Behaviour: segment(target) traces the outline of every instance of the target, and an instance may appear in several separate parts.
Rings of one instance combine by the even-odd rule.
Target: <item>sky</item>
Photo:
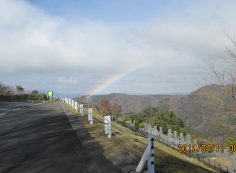
[[[0,82],[13,86],[20,85],[28,89],[37,89],[43,91],[52,90],[62,93],[98,94],[117,93],[140,94],[160,94],[189,93],[204,84],[205,73],[201,68],[202,63],[206,60],[218,62],[221,57],[226,56],[225,47],[231,46],[227,36],[236,33],[235,12],[236,0],[168,0],[79,0],[0,0]]]

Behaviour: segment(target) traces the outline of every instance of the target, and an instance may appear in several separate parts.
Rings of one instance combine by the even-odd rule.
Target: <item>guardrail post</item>
[[[142,158],[141,158],[139,163],[136,169],[136,172],[138,173],[142,172],[145,167],[147,160],[146,161],[148,152],[148,147],[146,147],[144,154],[143,152]]]
[[[154,140],[153,135],[149,135],[149,140],[150,150],[148,158],[148,167],[147,165],[148,169],[148,173],[154,173],[155,171],[154,155]]]
[[[108,138],[111,138],[112,131],[111,126],[111,116],[104,116],[104,122],[105,134],[109,135],[108,136]]]
[[[89,108],[88,111],[88,121],[91,123],[89,124],[93,124],[93,112],[92,108]]]
[[[154,173],[155,171],[154,154],[154,138],[152,134],[150,133],[148,133],[147,138],[147,146],[144,153],[141,158],[139,163],[136,169],[136,172],[142,172],[146,166],[145,165],[147,164],[148,173]]]
[[[83,104],[80,104],[80,115],[83,116]]]
[[[78,110],[78,102],[75,102],[75,103],[74,107],[77,112]]]

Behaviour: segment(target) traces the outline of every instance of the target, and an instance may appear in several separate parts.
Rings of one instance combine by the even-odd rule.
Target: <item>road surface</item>
[[[32,102],[0,102],[0,116],[3,114],[7,113],[9,111],[17,109],[25,108],[30,106],[36,103]]]
[[[80,123],[76,135],[64,111],[59,102],[54,102],[35,106],[33,107],[26,107],[22,109],[11,112],[9,112],[0,118],[0,173],[34,173],[38,172],[49,173],[77,173],[92,172],[111,173],[120,172],[119,168],[116,167],[102,155],[103,151],[101,147],[89,135],[87,131],[83,127]]]

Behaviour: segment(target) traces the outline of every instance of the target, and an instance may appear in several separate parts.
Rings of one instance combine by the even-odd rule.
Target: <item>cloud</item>
[[[128,63],[137,58],[138,54],[130,45],[124,44],[124,40],[119,40],[119,33],[117,36],[115,30],[103,23],[91,21],[87,21],[79,25],[69,23],[63,19],[58,17],[51,17],[46,15],[41,11],[23,1],[18,1],[10,0],[8,1],[1,1],[0,4],[3,10],[0,15],[1,27],[4,28],[0,33],[1,38],[0,42],[1,48],[0,46],[1,59],[5,62],[0,65],[1,72],[10,73],[17,73],[28,70],[33,73],[38,73],[48,71],[48,72],[60,70],[72,70],[80,68],[83,69],[96,68],[116,68],[118,64],[113,60],[120,58],[120,65]]]
[[[29,74],[42,75],[42,74],[54,76],[54,84],[61,86],[62,90],[67,84],[74,85],[81,83],[95,84],[105,77],[113,73],[117,70],[134,62],[140,62],[144,59],[151,62],[148,67],[126,77],[126,79],[131,82],[143,83],[145,80],[145,90],[151,88],[150,92],[155,92],[155,88],[151,87],[153,79],[158,83],[157,78],[161,78],[159,83],[163,83],[163,78],[172,80],[173,89],[178,79],[189,79],[189,81],[183,81],[182,86],[187,85],[190,81],[193,89],[194,81],[192,79],[199,75],[198,66],[202,58],[214,58],[220,56],[224,56],[224,47],[228,44],[226,36],[229,27],[235,29],[234,22],[236,15],[233,8],[233,0],[229,3],[217,1],[215,5],[219,8],[213,12],[211,9],[212,1],[208,1],[203,9],[203,2],[196,4],[192,1],[192,6],[175,16],[152,18],[152,20],[143,21],[129,26],[117,26],[101,21],[85,20],[78,23],[74,23],[62,17],[50,16],[42,10],[22,0],[0,0],[0,74],[3,76],[14,76],[17,78],[21,75]],[[122,88],[122,80],[120,83],[120,91],[129,91],[133,88],[127,89]],[[84,90],[90,87],[82,86]],[[91,76],[82,77],[81,74]],[[164,84],[158,87],[165,88]],[[83,80],[79,82],[78,76]],[[199,80],[200,76],[195,80]]]
[[[68,78],[63,76],[59,76],[61,77],[58,77],[57,82],[59,85],[74,85],[78,84],[79,80],[78,82],[78,79],[71,77]]]

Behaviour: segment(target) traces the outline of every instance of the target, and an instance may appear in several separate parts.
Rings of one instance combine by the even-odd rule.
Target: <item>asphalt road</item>
[[[3,113],[8,112],[10,110],[16,109],[29,107],[30,106],[36,103],[32,102],[0,102],[0,115]]]
[[[94,140],[83,127],[81,123],[77,122],[78,126],[77,133],[73,130],[68,118],[59,102],[52,103],[48,103],[32,107],[28,107],[12,112],[6,114],[0,118],[0,173],[34,173],[38,172],[49,173],[75,173],[94,172],[105,173],[120,172],[119,168],[112,165],[110,161],[105,158],[102,154],[103,150]]]

